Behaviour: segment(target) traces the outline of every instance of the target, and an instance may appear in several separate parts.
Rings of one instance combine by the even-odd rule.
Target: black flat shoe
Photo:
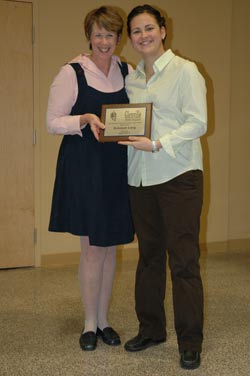
[[[140,351],[148,348],[149,347],[157,345],[166,341],[166,339],[157,340],[153,340],[150,338],[145,337],[140,334],[137,335],[137,336],[126,342],[124,347],[126,351],[133,352]]]
[[[85,351],[91,351],[95,350],[97,343],[97,337],[95,332],[89,331],[90,332],[82,333],[79,340],[79,341],[81,349]]]
[[[98,327],[97,330],[97,336],[101,337],[104,343],[108,345],[113,346],[120,345],[121,343],[120,338],[118,334],[114,329],[110,327],[107,327],[102,330],[101,331]]]
[[[180,362],[181,367],[184,369],[195,369],[199,367],[200,365],[200,353],[195,351],[185,351],[181,353]]]

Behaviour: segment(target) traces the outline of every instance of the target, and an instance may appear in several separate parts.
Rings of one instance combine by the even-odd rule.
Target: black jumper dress
[[[49,227],[49,231],[58,232],[67,232],[75,235],[88,236],[91,245],[104,247],[132,242],[134,235],[134,230],[131,215],[128,191],[127,176],[127,147],[113,142],[109,143],[99,143],[95,138],[88,124],[82,131],[82,138],[77,135],[65,135],[60,146],[57,164]],[[71,111],[71,115],[90,113],[100,116],[102,104],[128,103],[128,98],[124,88],[116,92],[110,93],[104,93],[88,86],[83,69],[78,63],[71,63],[72,67],[76,73],[78,84],[78,96],[76,102]],[[124,79],[128,72],[127,64],[123,63],[120,67]]]

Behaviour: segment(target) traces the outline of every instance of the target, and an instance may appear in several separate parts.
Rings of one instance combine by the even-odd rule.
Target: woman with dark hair
[[[132,214],[139,245],[139,258],[137,267],[135,289],[136,311],[139,322],[139,334],[124,345],[127,351],[139,351],[166,341],[166,321],[164,305],[166,281],[166,263],[168,255],[172,281],[175,325],[180,356],[180,363],[183,368],[192,369],[199,367],[203,336],[203,290],[199,262],[199,227],[203,193],[202,154],[200,138],[206,131],[207,125],[205,83],[195,64],[174,54],[171,49],[165,50],[166,26],[165,20],[158,10],[149,5],[141,5],[134,8],[129,14],[127,20],[127,31],[133,47],[142,57],[134,72],[127,76],[125,86],[131,103],[152,103],[152,140],[146,137],[130,137],[129,142],[120,142],[120,144],[129,145],[128,156],[128,174]]]
[[[63,66],[51,85],[47,114],[47,128],[50,133],[64,135],[59,152],[49,228],[50,231],[65,232],[80,236],[81,250],[79,277],[85,317],[84,327],[80,337],[80,345],[83,350],[95,350],[98,336],[108,345],[120,345],[119,335],[108,323],[108,309],[116,266],[116,245],[132,242],[134,234],[130,211],[127,181],[127,147],[112,143],[99,143],[99,130],[105,126],[100,122],[101,104],[129,103],[124,87],[125,75],[133,69],[113,54],[120,40],[124,22],[115,8],[103,6],[88,13],[84,23],[86,37],[89,42],[91,53],[82,54]]]

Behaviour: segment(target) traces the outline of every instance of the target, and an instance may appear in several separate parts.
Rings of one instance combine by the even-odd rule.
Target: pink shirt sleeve
[[[50,88],[48,103],[47,114],[47,128],[49,133],[55,134],[72,135],[77,134],[81,136],[80,123],[80,115],[74,116],[70,115],[71,110],[76,100],[77,94],[77,81],[76,76],[73,70],[69,65],[64,65],[61,69],[57,76],[55,78]]]
[[[55,78],[50,88],[46,120],[48,132],[52,134],[71,135],[77,135],[82,136],[81,129],[84,125],[80,127],[80,115],[70,115],[71,110],[76,101],[78,93],[78,85],[75,72],[69,64],[65,64],[60,70],[58,74]],[[124,85],[123,79],[117,61],[119,61],[117,57],[113,55],[110,71],[108,76],[104,75],[86,55],[81,55],[72,61],[79,62],[84,69],[86,78],[88,85],[100,91],[107,92],[112,92],[120,90]],[[133,69],[129,64],[129,71],[130,73]]]

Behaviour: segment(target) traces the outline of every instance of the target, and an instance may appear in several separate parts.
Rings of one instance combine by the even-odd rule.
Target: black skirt
[[[59,152],[57,166],[49,228],[50,231],[63,232],[67,232],[77,235],[88,236],[91,245],[102,246],[108,246],[128,243],[132,241],[134,234],[128,195],[127,174],[127,152],[126,147],[113,143],[99,143],[92,137],[64,136]]]

